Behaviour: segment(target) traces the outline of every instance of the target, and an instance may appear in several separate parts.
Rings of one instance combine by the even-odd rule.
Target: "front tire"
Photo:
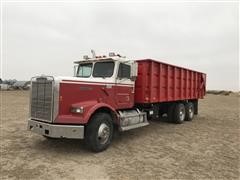
[[[97,113],[91,118],[90,122],[87,126],[86,129],[85,140],[87,145],[92,151],[96,152],[100,152],[106,149],[110,144],[112,140],[113,132],[113,126],[112,119],[110,115],[106,113]]]

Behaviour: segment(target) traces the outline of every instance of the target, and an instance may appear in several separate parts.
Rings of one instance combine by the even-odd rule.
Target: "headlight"
[[[84,112],[84,108],[82,107],[72,107],[71,110],[72,113],[76,113],[81,114]]]

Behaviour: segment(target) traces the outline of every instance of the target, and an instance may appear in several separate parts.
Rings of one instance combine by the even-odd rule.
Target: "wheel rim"
[[[189,109],[189,116],[192,120],[193,117],[193,113],[194,115],[193,111],[193,107],[191,106]]]
[[[184,121],[185,117],[185,110],[183,106],[181,109],[180,107],[180,110],[179,115],[181,116],[179,116],[181,121]]]
[[[108,125],[104,123],[102,123],[99,128],[98,133],[98,139],[100,144],[104,144],[108,141],[110,134],[110,129]]]

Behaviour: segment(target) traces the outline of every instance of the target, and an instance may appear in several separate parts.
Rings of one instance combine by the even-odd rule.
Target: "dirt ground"
[[[3,179],[42,179],[46,180],[61,179],[150,179],[240,179],[240,168],[239,164],[240,152],[240,146],[239,132],[240,128],[239,115],[239,96],[207,95],[205,99],[200,101],[199,110],[199,114],[193,121],[178,125],[162,121],[152,121],[149,126],[116,135],[111,146],[105,151],[101,153],[93,153],[88,151],[85,147],[83,142],[78,140],[56,140],[50,141],[36,134],[31,133],[26,130],[29,104],[28,104],[28,91],[10,91],[6,92],[0,92],[2,97],[1,110],[1,133],[0,137],[1,153],[1,158],[0,177]]]

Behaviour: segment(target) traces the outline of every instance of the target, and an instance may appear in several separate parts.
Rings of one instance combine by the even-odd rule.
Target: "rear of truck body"
[[[206,74],[172,65],[149,59],[144,60],[140,60],[136,62],[138,62],[138,74],[137,79],[135,85],[135,103],[157,103],[173,101],[190,100],[203,98],[205,94],[206,78]]]

